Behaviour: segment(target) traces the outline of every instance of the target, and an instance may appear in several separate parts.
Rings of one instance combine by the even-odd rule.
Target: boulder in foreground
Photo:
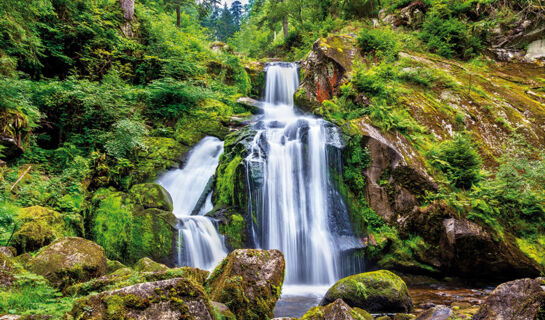
[[[215,320],[212,308],[204,289],[193,281],[183,278],[176,278],[168,280],[143,283],[116,290],[105,292],[78,300],[71,311],[65,315],[64,320],[117,319],[132,319],[139,320],[154,319],[171,320],[186,319]]]
[[[85,281],[105,275],[107,271],[107,260],[103,248],[95,243],[86,239],[75,237],[65,237],[57,240],[41,250],[40,253],[29,262],[30,270],[35,273],[43,276],[51,282],[55,287],[64,288],[72,284]]]
[[[275,305],[280,295],[284,277],[285,263],[283,255],[279,250],[238,249],[232,252],[221,262],[207,281],[207,288],[211,299],[224,304],[236,315],[237,319],[256,320],[272,318]]]
[[[359,308],[352,308],[346,304],[343,300],[338,299],[331,303],[326,306],[318,306],[311,309],[300,319],[302,320],[372,320],[373,318],[369,313]]]
[[[538,319],[540,320],[545,318],[545,278],[541,278],[533,279],[528,278],[511,281],[501,284],[488,296],[478,312],[473,318],[475,320],[493,320],[497,319],[510,320],[531,320]]]
[[[342,299],[351,307],[357,307],[372,312],[409,312],[412,308],[412,301],[405,283],[400,277],[389,271],[385,270],[364,273],[353,275],[340,280],[331,287],[326,294],[321,303],[322,306],[330,304],[338,299]]]

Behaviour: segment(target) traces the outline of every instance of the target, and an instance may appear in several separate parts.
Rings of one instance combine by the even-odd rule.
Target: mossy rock
[[[150,272],[165,271],[169,269],[167,266],[156,262],[149,258],[145,257],[145,258],[140,259],[133,267],[134,270],[140,272]]]
[[[369,272],[350,276],[340,280],[329,289],[322,301],[320,305],[326,305],[338,299],[343,300],[352,307],[357,307],[372,312],[408,312],[412,310],[412,301],[405,283],[400,277],[389,271],[385,270]]]
[[[74,237],[65,237],[57,240],[45,247],[29,262],[30,270],[34,273],[44,276],[53,285],[62,289],[75,283],[82,282],[105,275],[107,270],[107,260],[103,248],[95,243],[86,239]]]
[[[273,318],[273,311],[280,294],[284,277],[285,263],[282,253],[277,250],[238,249],[232,252],[219,264],[205,284],[212,300],[223,303],[240,319],[253,320]]]
[[[116,260],[109,260],[108,258],[107,263],[107,267],[108,265],[107,272],[109,274],[121,269],[125,268],[125,265],[120,262]]]
[[[213,309],[206,293],[202,287],[189,279],[181,278],[142,283],[115,290],[104,292],[77,300],[72,310],[64,316],[64,320],[129,319],[154,319],[171,320],[186,319],[215,320]]]
[[[373,318],[367,311],[357,308],[352,308],[346,304],[343,300],[338,299],[332,303],[325,306],[318,306],[311,309],[300,319],[302,320],[373,320]]]
[[[18,219],[23,222],[22,226],[13,234],[12,242],[17,251],[21,253],[35,251],[50,243],[56,239],[62,237],[65,226],[64,221],[60,213],[41,206],[34,206],[22,209],[19,214]]]
[[[17,255],[17,251],[16,248],[9,246],[1,246],[0,249],[0,253],[2,253],[7,257],[9,258],[14,257]]]
[[[138,160],[134,168],[131,172],[131,176],[128,185],[136,184],[156,179],[159,174],[171,168],[179,165],[179,162],[183,155],[187,153],[191,148],[187,145],[182,144],[174,139],[165,137],[146,137],[145,142],[148,149],[139,151],[137,156]]]
[[[170,195],[167,190],[160,185],[155,183],[145,183],[141,184],[135,185],[131,188],[129,193],[133,200],[144,209],[148,209],[153,208],[162,210],[167,211],[173,211],[173,204],[172,199]]]
[[[236,316],[232,313],[226,305],[218,302],[212,301],[212,305],[216,318],[216,320],[237,320]]]

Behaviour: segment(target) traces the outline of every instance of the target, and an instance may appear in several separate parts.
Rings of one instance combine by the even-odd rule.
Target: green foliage
[[[452,140],[447,140],[443,142],[430,152],[430,156],[432,164],[442,171],[453,185],[459,188],[469,189],[481,179],[480,168],[482,164],[482,160],[469,136],[461,134],[456,134]]]
[[[71,309],[74,302],[71,297],[65,297],[55,289],[51,287],[46,279],[42,277],[31,273],[24,272],[15,276],[15,284],[6,290],[0,290],[0,313],[23,315],[46,315],[51,316],[55,319],[59,319],[67,312]]]
[[[18,212],[20,208],[12,203],[5,201],[0,202],[0,243],[3,245],[9,245],[9,242],[13,234],[17,229],[20,225],[20,223],[17,219]]]
[[[358,45],[362,51],[362,53],[373,53],[380,57],[384,57],[391,60],[396,60],[399,50],[399,46],[397,42],[397,37],[394,31],[390,29],[383,29],[365,28],[361,30],[357,39]]]
[[[129,119],[124,119],[114,123],[114,132],[109,134],[108,138],[106,139],[105,148],[109,154],[116,158],[131,158],[135,153],[138,150],[146,149],[146,145],[143,137],[148,134],[148,131],[143,124]]]

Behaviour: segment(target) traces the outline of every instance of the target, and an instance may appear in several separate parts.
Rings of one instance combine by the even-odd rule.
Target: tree
[[[232,3],[230,10],[232,17],[233,23],[236,25],[237,29],[240,27],[243,16],[243,8],[242,3],[238,0],[237,0]]]
[[[124,17],[124,19],[128,21],[132,21],[134,16],[134,0],[119,0],[123,13]]]
[[[216,25],[218,39],[222,41],[226,41],[235,31],[235,27],[232,14],[227,5],[225,4],[218,21]]]

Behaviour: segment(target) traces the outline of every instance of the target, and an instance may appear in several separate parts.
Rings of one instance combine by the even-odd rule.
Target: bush
[[[357,39],[358,45],[362,51],[362,53],[375,53],[376,55],[392,59],[398,58],[397,57],[399,50],[396,35],[392,30],[388,29],[374,29],[364,28],[360,33]]]
[[[148,134],[148,131],[142,123],[128,119],[124,119],[117,122],[114,126],[114,133],[109,133],[105,147],[107,153],[118,159],[123,158],[131,158],[137,150],[144,149],[147,147],[143,138]]]
[[[476,151],[473,143],[469,137],[463,134],[456,134],[454,139],[444,141],[437,147],[430,152],[432,159],[432,164],[446,174],[450,182],[455,186],[459,188],[469,189],[481,179],[480,169],[482,162],[480,155]]]

